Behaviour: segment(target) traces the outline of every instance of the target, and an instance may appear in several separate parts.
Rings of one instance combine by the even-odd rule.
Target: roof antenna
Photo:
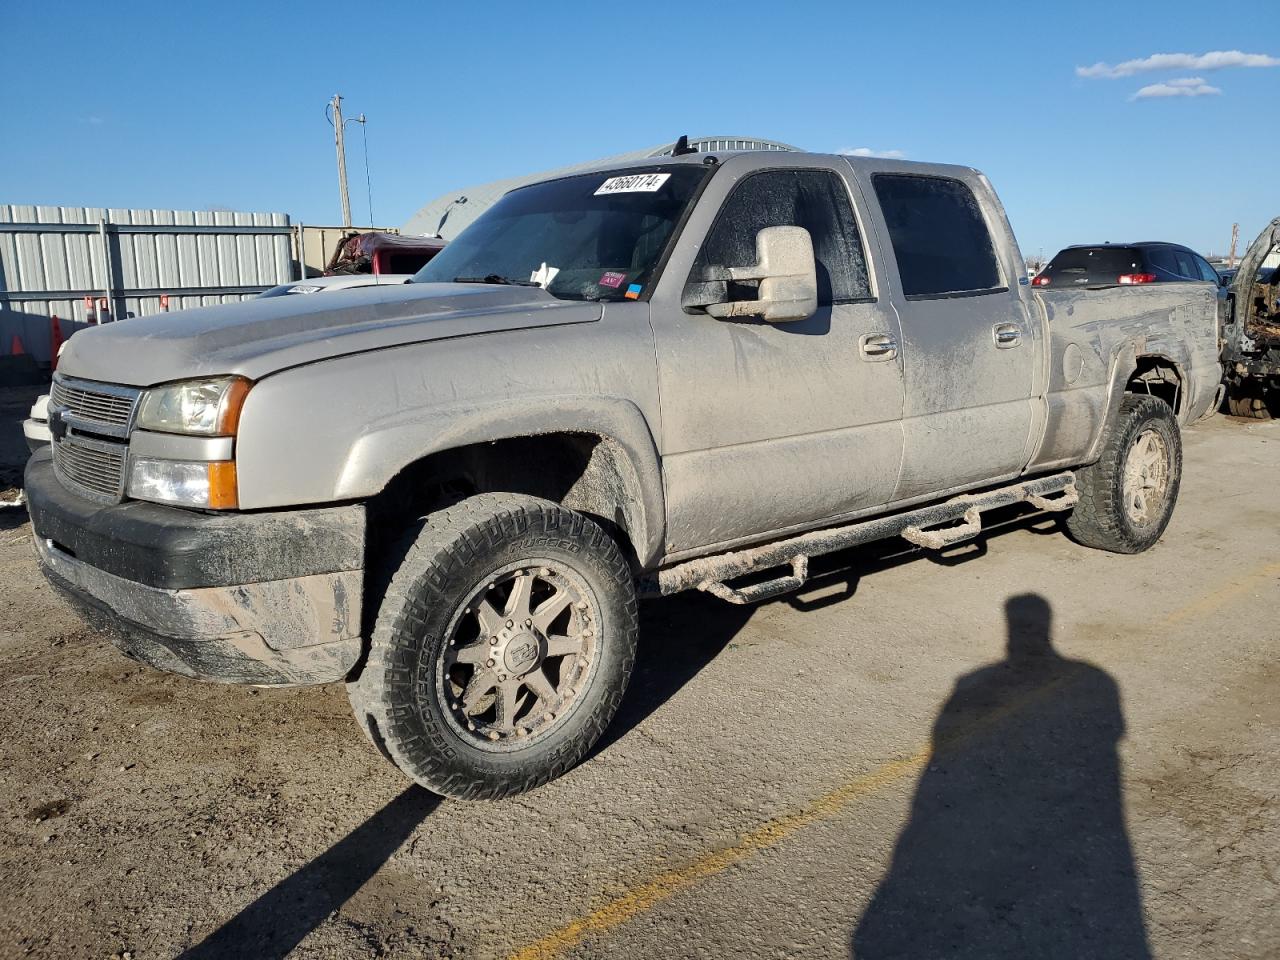
[[[697,148],[690,146],[687,135],[681,135],[672,149],[671,156],[677,157],[698,152]]]

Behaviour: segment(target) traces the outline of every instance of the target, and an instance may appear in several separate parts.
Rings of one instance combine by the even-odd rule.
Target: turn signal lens
[[[238,494],[236,465],[234,461],[222,461],[208,463],[208,482],[209,486],[208,505],[209,509],[234,509],[238,507]]]

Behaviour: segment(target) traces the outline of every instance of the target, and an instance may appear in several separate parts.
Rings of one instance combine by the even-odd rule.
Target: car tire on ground
[[[615,714],[634,665],[638,623],[634,578],[619,545],[590,519],[554,503],[522,495],[482,493],[426,517],[393,555],[402,557],[390,578],[376,618],[365,666],[347,688],[356,717],[379,750],[406,775],[431,791],[459,799],[496,799],[533,789],[566,772],[595,744]]]
[[[1173,411],[1164,401],[1148,395],[1126,395],[1108,432],[1099,461],[1076,472],[1079,501],[1065,522],[1070,535],[1083,545],[1118,553],[1133,554],[1143,552],[1155,544],[1166,528],[1176,502],[1182,471],[1182,449],[1179,427]]]
[[[1253,383],[1248,381],[1227,387],[1227,406],[1229,414],[1236,417],[1261,420],[1270,420],[1272,416],[1264,390]]]

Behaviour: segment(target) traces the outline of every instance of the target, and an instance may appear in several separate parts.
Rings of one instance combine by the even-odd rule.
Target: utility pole
[[[1239,229],[1239,223],[1233,223],[1231,241],[1228,259],[1228,268],[1234,268],[1236,263],[1236,253],[1238,241]]]
[[[343,223],[344,228],[352,226],[347,177],[344,137],[344,125],[341,112],[341,106],[342,96],[336,93],[330,102],[333,110],[333,124],[335,131],[336,148]]]

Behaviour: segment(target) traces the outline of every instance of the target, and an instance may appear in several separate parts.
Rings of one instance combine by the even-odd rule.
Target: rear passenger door
[[[1013,255],[1002,264],[1000,251],[1017,251],[1002,212],[985,185],[975,174],[969,182],[955,177],[888,172],[870,176],[884,235],[892,248],[888,272],[896,285],[905,379],[903,466],[893,499],[906,500],[1018,476],[1031,456],[1033,427],[1040,413],[1033,396],[1043,340],[1038,319],[1030,317],[1018,290],[1026,269],[1017,275]]]

